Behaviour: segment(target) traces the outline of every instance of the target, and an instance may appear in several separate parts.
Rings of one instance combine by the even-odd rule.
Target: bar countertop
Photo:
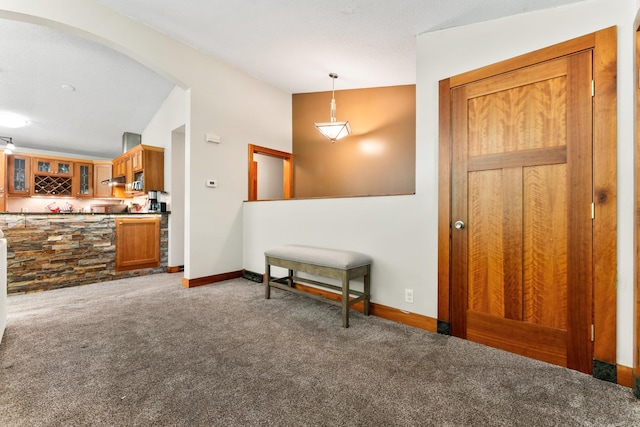
[[[99,212],[0,212],[0,215],[15,215],[13,216],[21,215],[30,216],[55,215],[68,216],[73,215],[77,216],[96,215],[107,215],[130,216],[153,215],[160,215],[171,214],[170,210],[165,212]]]

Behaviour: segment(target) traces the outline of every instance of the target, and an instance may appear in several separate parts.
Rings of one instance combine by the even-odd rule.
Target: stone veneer
[[[116,245],[115,222],[118,217],[133,215],[103,214],[12,214],[0,214],[0,227],[7,240],[7,285],[9,294],[33,292],[106,281],[135,276],[164,272],[167,264],[168,244],[168,214],[161,214],[161,261],[159,267],[119,272],[115,272]],[[136,216],[147,216],[144,214],[132,214]]]

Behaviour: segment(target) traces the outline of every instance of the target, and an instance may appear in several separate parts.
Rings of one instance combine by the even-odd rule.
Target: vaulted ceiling
[[[331,90],[330,71],[340,74],[335,90],[356,88],[411,84],[416,82],[416,34],[574,3],[585,0],[406,0],[395,2],[383,0],[277,0],[268,2],[257,0],[95,0],[100,3],[201,50],[288,93],[299,93]],[[134,60],[105,46],[53,29],[27,23],[0,19],[0,111],[12,111],[26,116],[31,124],[21,129],[0,128],[0,136],[11,136],[18,147],[48,150],[87,156],[113,158],[121,152],[123,131],[141,133],[174,85]]]

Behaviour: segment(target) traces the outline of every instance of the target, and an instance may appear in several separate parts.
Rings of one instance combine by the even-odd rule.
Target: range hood
[[[119,176],[121,177],[113,177],[109,179],[102,180],[101,183],[103,185],[123,185],[127,182],[125,182],[126,178],[123,176]]]
[[[128,132],[124,132],[122,136],[123,149],[123,153],[125,153],[136,146],[141,144],[141,135],[136,133]]]

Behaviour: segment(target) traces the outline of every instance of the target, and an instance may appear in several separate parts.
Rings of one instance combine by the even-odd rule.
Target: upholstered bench
[[[272,287],[300,294],[331,303],[342,307],[342,315],[343,327],[347,328],[349,324],[349,308],[362,300],[364,304],[364,314],[369,316],[371,266],[372,260],[369,256],[356,252],[297,245],[284,245],[265,250],[265,298],[270,299],[270,291]],[[337,301],[324,296],[303,291],[295,287],[295,283],[304,283],[330,289],[341,296],[341,300]],[[317,276],[321,276],[341,280],[341,286],[334,285],[297,276],[295,272],[302,272]],[[351,290],[349,286],[350,280],[361,277],[365,278],[363,292]],[[276,279],[271,277],[271,265],[288,269],[288,276]],[[356,297],[350,300],[351,295]]]

